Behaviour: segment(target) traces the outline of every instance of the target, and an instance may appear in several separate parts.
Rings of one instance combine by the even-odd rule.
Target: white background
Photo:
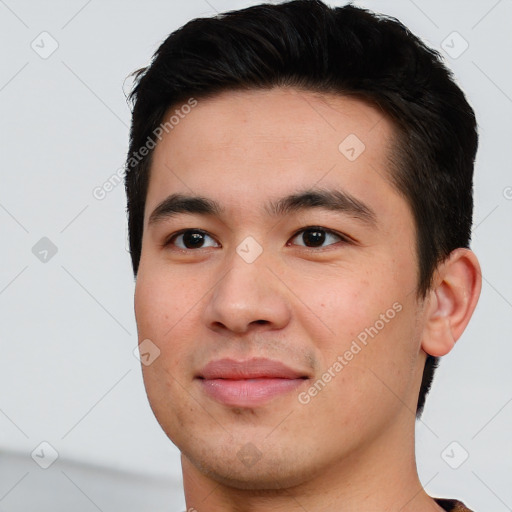
[[[132,353],[138,342],[133,312],[134,283],[126,241],[125,187],[121,183],[101,201],[91,194],[122,167],[127,149],[130,114],[124,95],[130,88],[129,73],[145,65],[168,34],[192,18],[258,3],[229,0],[147,1],[37,1],[0,0],[0,142],[0,221],[2,246],[0,272],[0,511],[29,510],[150,510],[176,510],[183,507],[178,450],[167,440],[151,413],[144,391],[139,364]],[[418,467],[423,485],[431,495],[462,498],[474,510],[512,511],[512,379],[510,370],[512,309],[512,177],[510,151],[512,144],[512,2],[508,0],[441,1],[383,0],[355,3],[396,17],[437,50],[446,38],[455,51],[462,48],[458,32],[470,46],[456,59],[442,52],[475,109],[480,128],[480,145],[475,174],[475,221],[473,248],[480,258],[484,278],[482,294],[472,322],[452,353],[443,359],[417,433]],[[29,455],[43,440],[53,445],[60,457],[47,471],[37,466]],[[30,46],[44,30],[59,44],[57,50],[44,60]],[[48,237],[59,251],[44,264],[31,251],[41,237]],[[470,456],[458,469],[450,468],[440,454],[454,440],[456,458],[462,447]],[[139,502],[135,496],[153,496]]]

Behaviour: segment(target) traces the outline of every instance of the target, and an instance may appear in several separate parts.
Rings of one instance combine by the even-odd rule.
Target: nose
[[[262,256],[252,263],[247,262],[234,251],[222,276],[214,288],[204,311],[204,319],[208,328],[217,332],[230,331],[237,334],[243,334],[255,329],[276,329],[281,329],[289,323],[291,315],[291,306],[286,294],[286,288],[275,275],[276,271],[267,259]]]

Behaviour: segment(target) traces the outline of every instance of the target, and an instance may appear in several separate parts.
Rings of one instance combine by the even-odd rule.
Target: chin
[[[268,438],[269,430],[255,432],[239,431],[235,433],[219,432],[180,428],[171,431],[167,428],[167,434],[182,454],[182,465],[193,465],[198,472],[222,485],[241,490],[275,490],[294,487],[310,480],[319,468],[315,447],[297,443],[292,436],[275,432]]]
[[[277,491],[284,488],[288,489],[299,485],[311,479],[311,469],[301,468],[297,460],[284,460],[273,457],[265,461],[263,457],[251,466],[244,466],[237,458],[234,464],[232,455],[228,458],[217,457],[210,451],[207,458],[201,456],[194,458],[195,454],[182,453],[203,475],[225,486],[241,490],[268,491]]]

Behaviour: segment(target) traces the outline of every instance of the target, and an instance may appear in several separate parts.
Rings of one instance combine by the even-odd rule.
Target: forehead
[[[394,134],[393,125],[384,113],[372,105],[351,97],[285,88],[276,88],[271,90],[227,91],[206,100],[197,99],[197,104],[179,117],[175,115],[172,129],[165,133],[155,149],[146,206],[146,216],[167,194],[181,192],[207,195],[241,209],[255,208],[262,203],[263,196],[279,195],[314,186],[344,189],[355,196],[362,195],[385,206],[386,194],[393,193],[388,176],[388,157]],[[166,119],[180,111],[180,106],[175,104],[166,115]]]

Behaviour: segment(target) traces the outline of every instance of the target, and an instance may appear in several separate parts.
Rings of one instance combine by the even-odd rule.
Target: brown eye
[[[166,245],[174,245],[181,249],[195,249],[207,247],[217,247],[218,245],[214,239],[204,231],[195,229],[188,229],[190,230],[185,230],[172,236]]]
[[[292,239],[296,245],[299,245],[307,247],[319,247],[331,245],[340,241],[347,241],[342,236],[337,234],[330,230],[320,227],[308,227],[297,233]],[[327,242],[327,245],[322,245]]]
[[[302,235],[302,239],[307,247],[316,247],[320,246],[324,243],[326,236],[325,231],[319,230],[315,230],[311,229],[309,230],[305,230]]]
[[[205,237],[203,233],[193,232],[187,232],[182,235],[183,239],[183,245],[187,248],[194,248],[201,247],[204,243],[204,239]]]

